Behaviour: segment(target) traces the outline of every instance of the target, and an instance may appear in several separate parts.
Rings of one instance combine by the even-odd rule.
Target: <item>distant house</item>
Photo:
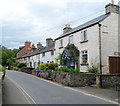
[[[44,48],[39,42],[36,49],[31,48],[29,52],[28,46],[27,49],[21,49],[20,53],[22,53],[24,54],[19,56],[19,53],[17,58],[19,62],[26,62],[27,64],[27,66],[31,66],[35,68],[40,64],[43,63],[55,62],[55,58],[56,58],[60,55],[58,54],[62,54],[62,56],[67,58],[68,60],[71,55],[70,52],[65,50],[65,47],[69,44],[74,44],[79,50],[80,54],[79,59],[79,63],[80,71],[82,72],[86,72],[88,71],[88,67],[91,67],[93,63],[94,64],[97,65],[99,69],[99,72],[101,72],[104,74],[109,73],[108,70],[109,67],[108,62],[108,58],[110,55],[114,55],[114,52],[119,52],[120,50],[120,25],[120,18],[119,5],[109,4],[105,6],[105,14],[102,15],[79,26],[72,29],[68,23],[63,30],[63,34],[57,38],[56,38],[54,42],[51,38],[46,39],[46,45]],[[64,60],[64,65],[68,65],[70,67],[76,67],[74,63],[74,61]],[[26,50],[28,51],[26,54]]]
[[[46,46],[45,47],[43,46],[42,45],[40,42],[37,44],[37,48],[30,48],[26,54],[22,55],[17,57],[17,61],[20,62],[26,63],[28,67],[31,67],[36,68],[42,63],[48,63],[55,62],[54,51],[54,43],[53,39],[49,38],[47,39],[46,40]]]

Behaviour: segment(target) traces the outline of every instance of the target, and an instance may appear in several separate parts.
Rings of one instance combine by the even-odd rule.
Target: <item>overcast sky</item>
[[[61,35],[63,30],[62,30],[65,25],[66,24],[70,24],[72,28],[76,27],[81,24],[100,15],[104,14],[104,9],[105,5],[111,2],[111,0],[1,0],[0,5],[0,46],[1,44],[9,48],[18,48],[23,45],[25,41],[30,41],[35,44],[39,42],[41,42],[44,46],[45,44],[45,39],[50,37],[54,39]],[[115,4],[117,4],[119,0],[115,0]]]

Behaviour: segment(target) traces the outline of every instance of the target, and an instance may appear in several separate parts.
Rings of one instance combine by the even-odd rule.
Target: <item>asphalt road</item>
[[[49,81],[45,80],[42,79],[25,73],[14,71],[12,71],[8,70],[6,76],[4,80],[3,93],[3,104],[111,104],[108,102],[103,100],[92,96],[88,94],[88,95],[85,94],[81,92],[76,91],[67,87],[53,83]]]

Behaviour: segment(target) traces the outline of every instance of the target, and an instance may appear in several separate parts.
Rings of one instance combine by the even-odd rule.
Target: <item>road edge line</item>
[[[31,74],[28,74],[23,72],[21,72],[30,76],[33,76],[35,78],[40,79],[44,81],[55,85],[58,86],[71,90],[82,93],[82,94],[96,98],[97,98],[106,102],[108,102],[114,104],[118,104],[118,102],[107,99],[97,96],[96,95],[85,92],[84,92],[80,90],[75,89],[67,86],[62,85],[58,83],[53,82],[46,79],[41,78]]]
[[[12,79],[8,75],[7,78],[17,86],[17,88],[21,90],[22,94],[24,95],[28,102],[29,102],[29,104],[33,104],[28,100],[28,97],[32,100],[33,103],[36,104],[35,100],[19,85]],[[27,98],[26,95],[28,96]],[[26,93],[24,94],[24,93]],[[25,94],[27,94],[25,95]]]

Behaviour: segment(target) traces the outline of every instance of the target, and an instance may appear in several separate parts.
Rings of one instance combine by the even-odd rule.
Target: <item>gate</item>
[[[120,56],[109,56],[109,73],[113,74],[116,73],[120,73]]]

